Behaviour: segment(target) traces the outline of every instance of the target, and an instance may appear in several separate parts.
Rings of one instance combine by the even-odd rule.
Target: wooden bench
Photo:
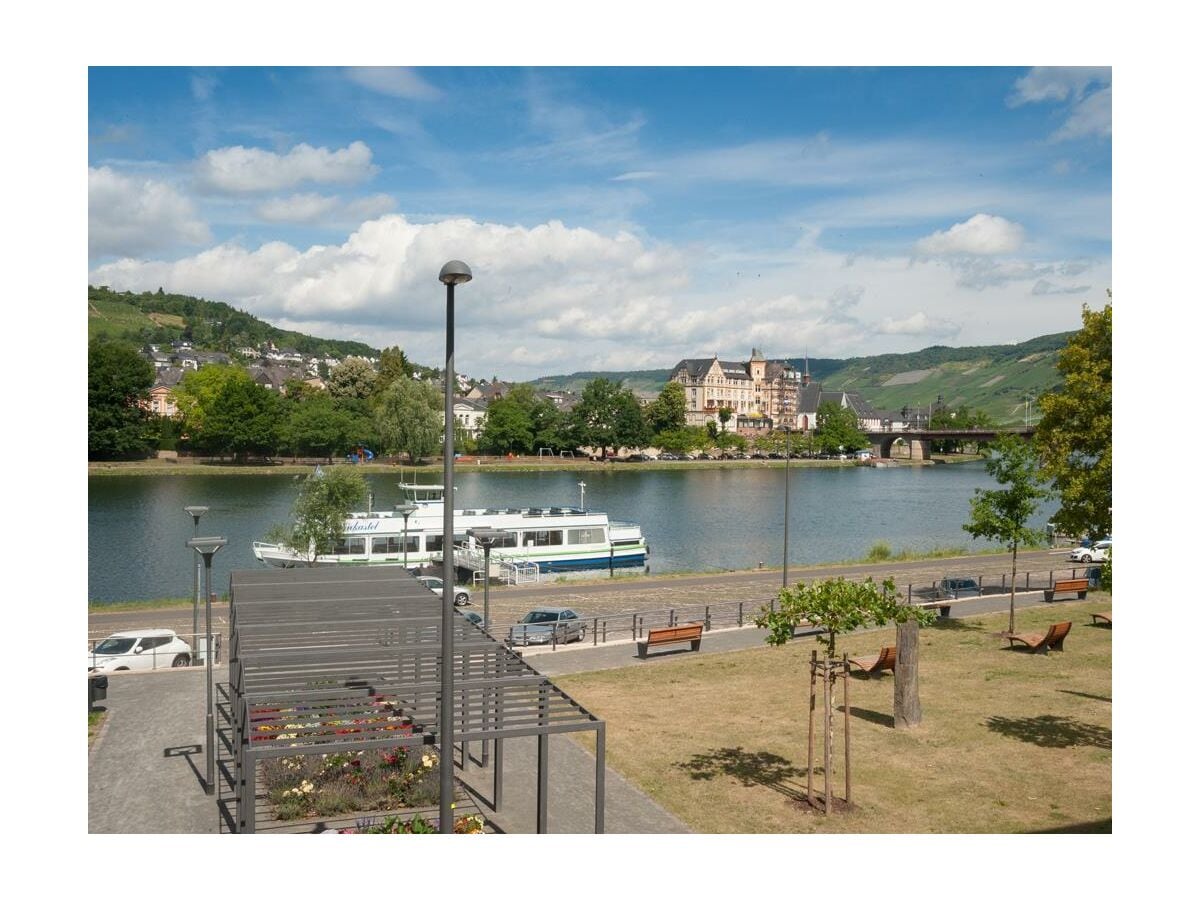
[[[649,629],[645,640],[638,642],[638,657],[645,660],[649,646],[658,646],[668,644],[690,642],[692,650],[696,651],[700,649],[701,639],[704,628],[703,622],[696,622],[664,628]]]
[[[1016,634],[1009,632],[1002,633],[1001,637],[1008,639],[1011,647],[1017,642],[1025,644],[1034,653],[1046,653],[1049,649],[1064,650],[1064,641],[1071,628],[1071,621],[1053,624],[1044,636],[1037,633]]]
[[[884,670],[891,670],[894,674],[896,659],[896,646],[884,646],[877,655],[866,656],[854,658],[848,658],[848,663],[852,666],[857,666],[862,672],[870,677],[881,676]]]
[[[1112,625],[1112,615],[1111,611],[1108,613],[1092,613],[1091,616],[1093,621],[1093,625],[1101,625],[1099,624],[1104,623],[1111,627]]]
[[[1077,593],[1077,599],[1081,600],[1086,599],[1087,592],[1089,588],[1089,581],[1085,578],[1080,579],[1073,579],[1054,581],[1052,588],[1044,591],[1045,600],[1048,602],[1053,600],[1056,594],[1061,593],[1069,593],[1073,592]]]

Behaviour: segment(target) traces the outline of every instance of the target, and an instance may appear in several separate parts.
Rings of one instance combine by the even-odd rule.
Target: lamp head
[[[472,537],[475,541],[486,549],[489,549],[508,536],[509,532],[499,529],[480,528],[476,529],[468,529],[468,535]]]
[[[222,547],[226,545],[227,539],[220,537],[199,537],[187,540],[186,545],[205,556],[209,556],[213,555]]]
[[[467,264],[459,260],[450,260],[442,268],[439,274],[439,281],[447,285],[454,285],[469,282],[472,278],[471,270]]]
[[[416,511],[419,507],[415,504],[411,503],[402,503],[394,506],[394,511],[398,513],[406,518]]]
[[[203,506],[188,506],[184,508],[184,512],[198,520],[199,518],[209,511],[209,507]]]

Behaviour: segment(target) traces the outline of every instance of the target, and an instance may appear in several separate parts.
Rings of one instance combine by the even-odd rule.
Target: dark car
[[[960,599],[981,596],[981,589],[976,579],[967,577],[949,577],[941,580],[935,588],[935,599]]]
[[[574,610],[561,607],[538,607],[525,615],[518,624],[511,627],[510,636],[511,643],[518,645],[545,644],[583,640],[583,622]]]

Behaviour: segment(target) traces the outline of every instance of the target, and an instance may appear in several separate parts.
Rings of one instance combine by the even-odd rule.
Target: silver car
[[[440,597],[442,593],[444,583],[442,578],[435,576],[420,576],[416,579],[425,585],[435,594]],[[455,586],[453,597],[454,606],[462,606],[471,604],[471,596],[468,588],[461,586]]]
[[[515,645],[528,645],[571,642],[582,639],[584,635],[584,622],[573,609],[561,607],[538,607],[528,613],[515,625],[510,628],[510,642]]]

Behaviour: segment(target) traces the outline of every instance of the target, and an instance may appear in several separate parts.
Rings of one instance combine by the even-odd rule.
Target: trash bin
[[[102,674],[94,674],[88,676],[88,710],[91,711],[96,701],[106,699],[108,682],[107,676]]]

